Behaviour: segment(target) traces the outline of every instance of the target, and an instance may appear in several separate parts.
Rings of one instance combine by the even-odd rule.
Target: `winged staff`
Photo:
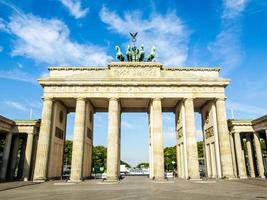
[[[136,39],[138,32],[135,32],[131,33],[130,31],[130,34],[132,38],[133,45],[131,47],[129,44],[126,53],[126,57],[127,61],[132,62],[142,62],[146,60],[147,62],[151,62],[156,56],[156,48],[153,46],[151,49],[151,51],[147,58],[145,60],[145,54],[144,47],[143,43],[140,48],[140,49],[135,46]],[[117,60],[122,62],[125,61],[125,58],[119,46],[117,46],[115,47],[116,51],[116,56]]]
[[[136,42],[136,39],[138,32],[131,33],[130,31],[130,34],[132,38],[132,42]]]

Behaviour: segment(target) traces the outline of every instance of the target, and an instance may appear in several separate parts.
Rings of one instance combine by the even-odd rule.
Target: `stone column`
[[[246,142],[248,155],[249,165],[250,177],[255,177],[254,161],[253,160],[252,145],[251,138],[249,134],[247,134],[246,137]]]
[[[162,110],[161,99],[157,98],[156,98],[152,100],[152,110],[153,108],[152,116],[153,124],[152,128],[153,140],[153,158],[154,174],[154,178],[158,180],[163,180],[164,178],[164,161],[163,142],[162,122]]]
[[[117,181],[119,177],[118,176],[120,172],[119,173],[120,159],[120,140],[120,119],[121,115],[120,110],[120,104],[119,100],[115,98],[111,98],[110,100],[109,98],[108,119],[108,138],[107,159],[107,180],[112,181]]]
[[[264,173],[264,168],[262,156],[262,152],[260,144],[260,137],[259,133],[255,132],[254,134],[254,138],[255,148],[257,160],[257,165],[258,169],[259,177],[264,178],[265,178]]]
[[[181,177],[184,178],[185,178],[186,174],[185,176],[185,161],[184,148],[184,144],[182,143],[180,147],[181,152],[180,150],[181,158]]]
[[[24,181],[28,181],[29,180],[31,164],[32,153],[33,143],[33,139],[34,135],[32,133],[28,133],[27,138],[26,148],[25,153],[25,158],[23,168],[23,173],[22,178]]]
[[[198,155],[197,150],[196,131],[195,125],[194,108],[193,99],[189,98],[191,99],[186,99],[184,100],[185,114],[185,128],[186,136],[185,134],[186,140],[187,158],[188,174],[188,178],[191,179],[198,179],[200,178],[199,174],[199,170]]]
[[[212,173],[211,162],[211,158],[210,154],[211,156],[210,149],[210,144],[205,144],[205,151],[206,161],[205,159],[206,163],[206,176],[210,178],[211,176],[212,178]]]
[[[177,159],[176,157],[177,161],[176,159],[177,165],[177,169],[178,177],[181,177],[181,165],[180,158],[181,160],[180,155],[180,144],[177,143],[176,147],[176,151]]]
[[[22,138],[21,139],[21,145],[19,157],[18,168],[17,173],[17,177],[15,178],[20,179],[22,178],[23,168],[24,163],[25,159],[25,155],[26,143],[26,138],[24,137]]]
[[[86,100],[83,98],[78,98],[76,102],[75,125],[74,123],[73,145],[72,154],[71,171],[70,178],[70,182],[78,182],[82,181],[83,167],[83,159],[85,135],[85,123],[86,115],[85,117],[86,109]]]
[[[53,104],[53,100],[50,98],[44,98],[43,103],[43,107],[41,125],[40,129],[38,142],[36,159],[34,175],[34,181],[46,181],[47,179],[47,172],[48,166],[49,152],[51,136],[52,124]]]
[[[233,167],[234,177],[238,177],[237,170],[237,166],[236,162],[237,164],[235,153],[234,138],[234,133],[231,133],[230,136],[230,140],[231,152],[233,160]]]
[[[246,168],[245,164],[244,151],[243,151],[241,142],[240,133],[236,132],[237,133],[234,133],[235,146],[236,154],[237,164],[238,168],[238,172],[239,178],[247,178]]]
[[[1,180],[5,180],[7,172],[8,163],[9,159],[10,151],[12,139],[12,133],[7,133],[6,136],[4,149],[3,154],[1,169],[0,174],[0,178]]]
[[[211,160],[211,164],[212,174],[212,178],[217,178],[217,174],[216,161],[215,147],[215,143],[210,143],[210,150],[211,156],[210,154]]]
[[[230,137],[228,129],[227,121],[226,116],[225,104],[225,100],[223,99],[217,99],[216,102],[216,108],[217,124],[219,140],[220,151],[221,155],[221,159],[222,173],[223,177],[227,177],[229,178],[234,177],[233,169],[233,165],[231,152],[230,141]]]
[[[19,135],[16,135],[14,139],[14,141],[11,155],[10,160],[10,166],[8,174],[8,179],[9,177],[12,181],[14,179],[16,167],[17,165],[19,144],[19,139],[20,141]]]

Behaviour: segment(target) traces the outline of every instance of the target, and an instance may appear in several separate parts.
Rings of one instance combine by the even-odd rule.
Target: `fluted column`
[[[8,162],[10,154],[10,151],[12,139],[12,133],[7,133],[6,136],[4,149],[1,168],[0,174],[0,178],[1,180],[5,180],[7,172]]]
[[[255,177],[255,173],[254,164],[252,150],[252,143],[251,138],[249,134],[247,134],[246,137],[246,142],[248,155],[249,165],[250,177]]]
[[[195,125],[194,108],[193,99],[189,98],[191,99],[186,99],[184,100],[185,114],[185,128],[186,136],[185,134],[186,140],[187,157],[188,169],[188,178],[191,179],[199,179],[199,170],[198,155],[197,150],[196,131]]]
[[[223,177],[234,177],[233,168],[233,164],[231,152],[230,141],[230,137],[228,129],[226,114],[225,101],[224,99],[217,99],[216,102],[216,108],[217,124],[219,140],[220,151],[221,157],[221,161],[222,171]]]
[[[152,100],[152,104],[153,114],[152,118],[153,122],[152,132],[153,136],[153,156],[154,174],[154,178],[157,179],[164,179],[164,165],[163,140],[162,121],[162,110],[161,99],[157,98],[156,98]]]
[[[254,138],[255,148],[257,160],[257,165],[259,176],[259,177],[264,178],[265,178],[264,173],[264,168],[262,156],[262,152],[260,142],[260,137],[259,133],[255,132],[257,133],[254,133]]]
[[[181,164],[181,177],[184,178],[185,178],[186,175],[185,170],[185,157],[184,150],[184,146],[183,142],[180,146],[180,150]]]
[[[24,181],[28,181],[29,179],[30,173],[31,161],[32,155],[33,143],[33,139],[34,135],[31,133],[30,132],[27,136],[27,140],[25,152],[25,156],[23,168],[23,173],[22,177]]]
[[[211,160],[211,156],[209,155],[211,155],[210,150],[210,144],[205,144],[205,149],[206,165],[206,171],[207,177],[211,178],[212,176]]]
[[[236,132],[237,133],[234,133],[235,146],[236,152],[237,165],[238,169],[239,178],[247,178],[246,168],[245,164],[244,151],[243,151],[241,142],[240,133]]]
[[[8,173],[8,178],[12,180],[12,179],[16,178],[14,177],[17,164],[18,157],[19,141],[19,135],[15,135],[13,145],[13,147],[11,151],[10,161],[10,165]]]
[[[217,178],[217,174],[216,161],[215,146],[214,148],[215,144],[214,143],[210,143],[210,150],[211,156],[210,154],[211,160],[211,164],[212,174],[212,178]]]
[[[110,100],[109,98],[108,119],[108,138],[107,159],[107,180],[112,181],[117,181],[119,177],[120,155],[120,119],[121,115],[120,110],[120,104],[119,100],[115,98],[111,98]]]
[[[34,181],[43,181],[47,180],[48,159],[49,157],[49,150],[51,139],[52,122],[53,106],[53,100],[50,98],[44,98],[43,101],[43,107],[41,125],[40,129],[38,142],[36,159],[34,175]]]
[[[72,158],[71,168],[70,181],[73,182],[78,182],[82,181],[83,167],[83,159],[85,135],[85,122],[86,116],[85,118],[86,108],[86,100],[83,98],[78,98],[76,102],[75,122],[74,127],[73,141]]]
[[[177,144],[176,147],[176,152],[177,158],[176,159],[177,165],[177,169],[178,177],[181,177],[181,164],[180,159],[181,161],[180,152],[180,144]]]

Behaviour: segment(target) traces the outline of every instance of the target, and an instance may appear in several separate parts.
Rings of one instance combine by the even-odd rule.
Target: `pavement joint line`
[[[14,189],[23,187],[30,186],[34,185],[41,184],[41,182],[31,182],[33,183],[22,185],[12,186],[7,188],[1,189],[0,187],[0,192]]]

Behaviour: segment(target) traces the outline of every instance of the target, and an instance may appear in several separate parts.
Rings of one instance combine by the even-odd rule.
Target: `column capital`
[[[120,101],[120,99],[116,97],[113,97],[109,98],[109,101]]]
[[[78,97],[77,96],[76,101],[86,101],[86,98],[84,97]]]
[[[228,98],[226,97],[222,97],[218,98],[214,98],[215,101],[224,101]]]
[[[42,100],[45,101],[54,101],[54,98],[52,97],[42,97]]]
[[[162,98],[158,97],[154,98],[151,99],[154,101],[161,101]]]
[[[192,101],[196,98],[190,97],[186,98],[183,98],[182,100],[183,102],[188,101]]]

